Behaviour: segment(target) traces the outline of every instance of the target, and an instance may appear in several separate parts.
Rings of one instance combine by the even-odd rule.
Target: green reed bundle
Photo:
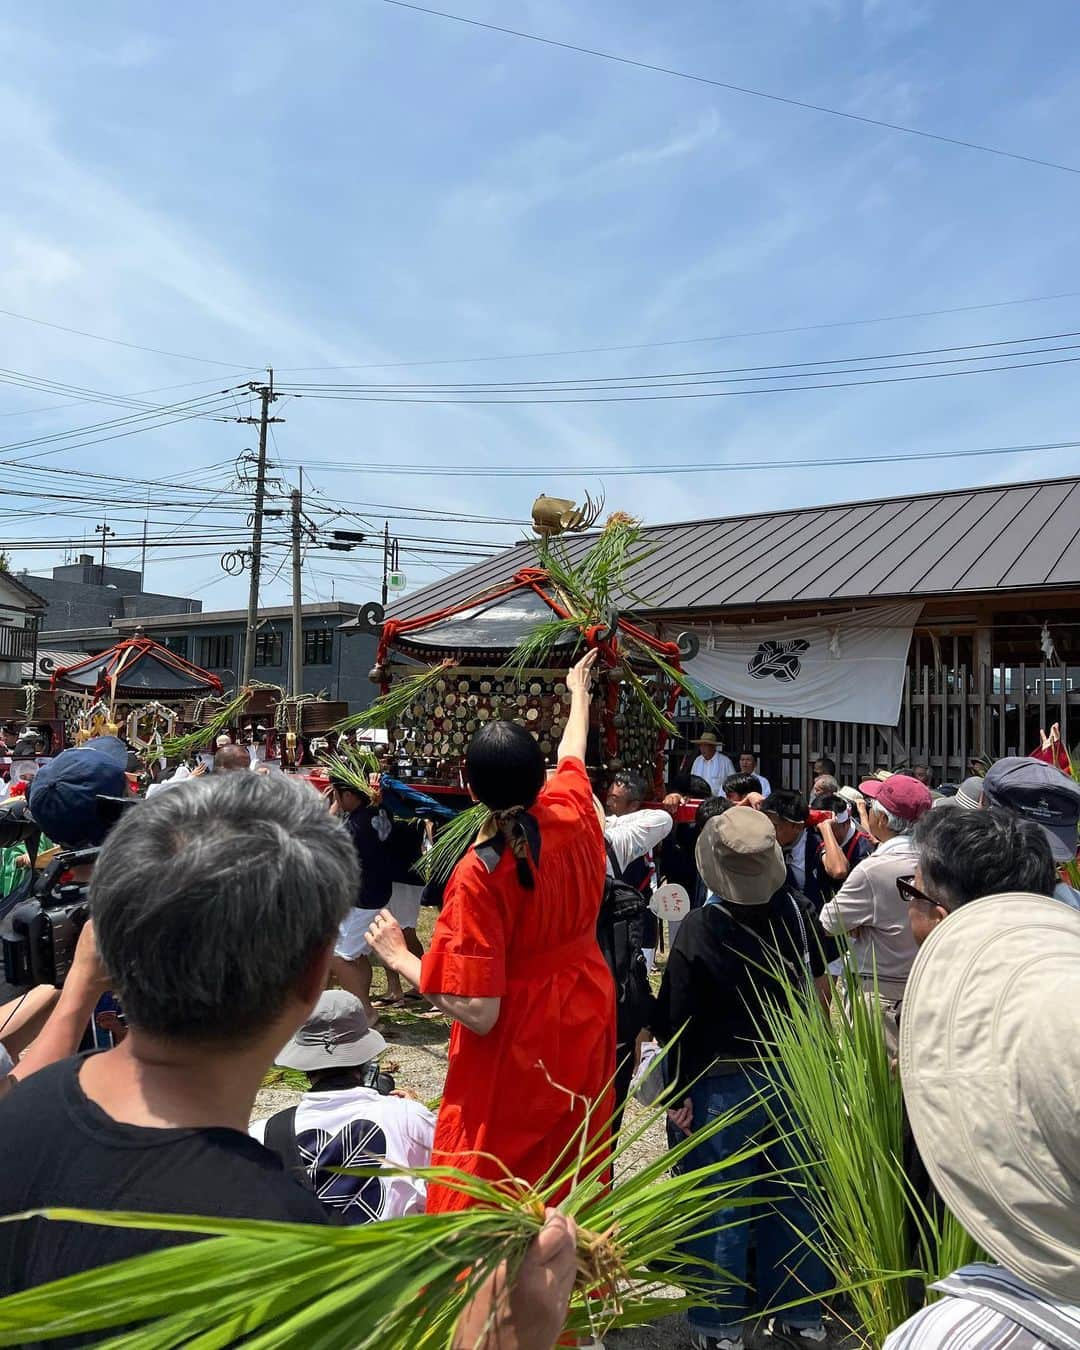
[[[318,763],[326,769],[331,781],[343,783],[360,795],[371,799],[375,793],[371,783],[372,776],[378,774],[380,769],[377,757],[369,749],[342,740],[334,751],[327,751],[319,755]]]
[[[231,700],[224,704],[208,723],[183,735],[164,738],[159,749],[151,750],[152,757],[163,754],[170,759],[184,759],[216,740],[217,736],[227,731],[243,712],[252,694],[251,687],[244,687]]]
[[[330,729],[335,732],[353,733],[357,730],[383,729],[398,721],[416,699],[420,697],[453,667],[453,661],[446,660],[436,666],[422,668],[415,674],[394,679],[386,692],[365,709],[342,719]]]
[[[576,1222],[579,1272],[567,1322],[568,1330],[599,1336],[612,1327],[642,1325],[691,1305],[729,1281],[722,1272],[685,1264],[679,1250],[686,1236],[724,1207],[745,1203],[738,1169],[759,1150],[751,1145],[717,1166],[667,1175],[706,1135],[730,1125],[745,1107],[707,1124],[668,1153],[610,1188],[608,1149],[587,1144],[589,1117],[554,1169],[535,1189],[510,1178],[495,1184],[448,1169],[422,1169],[416,1174],[465,1191],[476,1203],[466,1210],[349,1227],[55,1209],[41,1212],[45,1219],[179,1232],[216,1238],[140,1256],[0,1300],[0,1346],[127,1328],[99,1343],[109,1350],[159,1350],[180,1346],[211,1350],[238,1344],[253,1350],[300,1346],[320,1350],[446,1350],[464,1309],[487,1278],[503,1265],[513,1273],[544,1221],[545,1206],[561,1195],[561,1208]],[[624,1130],[613,1160],[617,1168],[664,1113],[662,1104]]]
[[[552,665],[556,649],[579,644],[589,630],[608,625],[620,606],[628,601],[644,607],[649,602],[632,590],[628,579],[634,568],[653,554],[655,548],[643,546],[644,531],[640,522],[617,511],[582,556],[575,557],[561,539],[545,538],[535,543],[538,566],[546,573],[553,597],[567,612],[566,617],[554,617],[534,626],[518,644],[505,665],[519,680],[526,670]],[[670,734],[677,734],[677,728],[650,688],[650,677],[660,677],[661,698],[671,685],[692,701],[698,714],[707,721],[712,720],[710,711],[683,674],[672,666],[649,644],[624,629],[619,632],[620,649],[625,659],[621,674],[651,723]],[[644,678],[634,666],[655,668]]]
[[[863,984],[848,954],[844,982],[856,995],[826,1017],[818,1003],[784,978],[776,980],[783,992],[764,1014],[767,1041],[765,1075],[777,1096],[764,1089],[763,1098],[795,1161],[789,1184],[799,1186],[820,1229],[813,1245],[855,1310],[853,1329],[865,1347],[880,1347],[888,1335],[921,1305],[921,1288],[977,1256],[977,1247],[943,1206],[931,1211],[912,1186],[905,1169],[902,1088],[887,1052],[881,1016],[862,995]]]
[[[421,856],[414,869],[425,881],[445,882],[450,876],[454,868],[490,818],[490,810],[481,803],[474,803],[437,829],[432,847]]]

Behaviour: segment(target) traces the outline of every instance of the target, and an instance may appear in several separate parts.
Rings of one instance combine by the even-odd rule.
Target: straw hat
[[[1057,899],[1027,894],[991,896],[963,906],[937,927],[922,948],[906,987],[900,1037],[900,1069],[908,1112],[919,1150],[939,1193],[969,1233],[1008,1270],[1052,1298],[1080,1304],[1080,1136],[1076,1124],[1076,1096],[1080,1078],[1080,1020],[1075,999],[1080,983],[1080,915]]]
[[[705,731],[697,739],[696,744],[701,745],[719,746],[719,742],[717,737],[714,733]]]

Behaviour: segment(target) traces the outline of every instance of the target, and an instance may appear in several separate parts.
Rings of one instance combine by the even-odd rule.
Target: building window
[[[305,632],[303,636],[303,665],[330,665],[332,658],[333,633],[331,629],[318,629]]]
[[[281,666],[283,657],[282,638],[281,633],[270,631],[261,631],[256,634],[255,655],[255,665],[262,667],[274,667]]]
[[[201,637],[199,641],[200,657],[200,663],[204,668],[212,670],[224,670],[232,667],[233,659],[233,639],[231,635]]]
[[[186,659],[188,655],[189,645],[188,635],[169,635],[164,638],[163,645],[169,650],[173,652],[182,658]]]

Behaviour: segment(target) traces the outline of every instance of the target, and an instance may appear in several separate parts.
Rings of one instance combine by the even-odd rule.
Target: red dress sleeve
[[[426,994],[444,994],[465,997],[502,997],[506,991],[506,956],[507,938],[504,908],[499,902],[496,881],[476,858],[469,856],[459,864],[446,888],[444,904],[435,926],[430,947],[422,960],[420,990]]]
[[[541,792],[539,799],[556,820],[580,825],[583,817],[592,822],[598,834],[600,829],[593,801],[594,795],[592,785],[583,762],[575,758],[565,758],[559,765],[555,773],[547,782]]]

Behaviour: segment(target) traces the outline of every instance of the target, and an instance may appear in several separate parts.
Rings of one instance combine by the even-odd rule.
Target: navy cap
[[[991,766],[983,780],[983,795],[986,803],[1038,824],[1047,836],[1054,859],[1058,862],[1067,862],[1076,857],[1078,839],[1077,828],[1080,821],[1080,785],[1055,767],[1029,757],[1007,757],[998,760]]]
[[[95,846],[102,843],[115,817],[102,808],[101,798],[124,798],[128,791],[125,773],[128,751],[123,742],[115,737],[99,737],[63,752],[41,767],[34,778],[28,794],[29,809],[34,819],[50,839],[70,847]]]

